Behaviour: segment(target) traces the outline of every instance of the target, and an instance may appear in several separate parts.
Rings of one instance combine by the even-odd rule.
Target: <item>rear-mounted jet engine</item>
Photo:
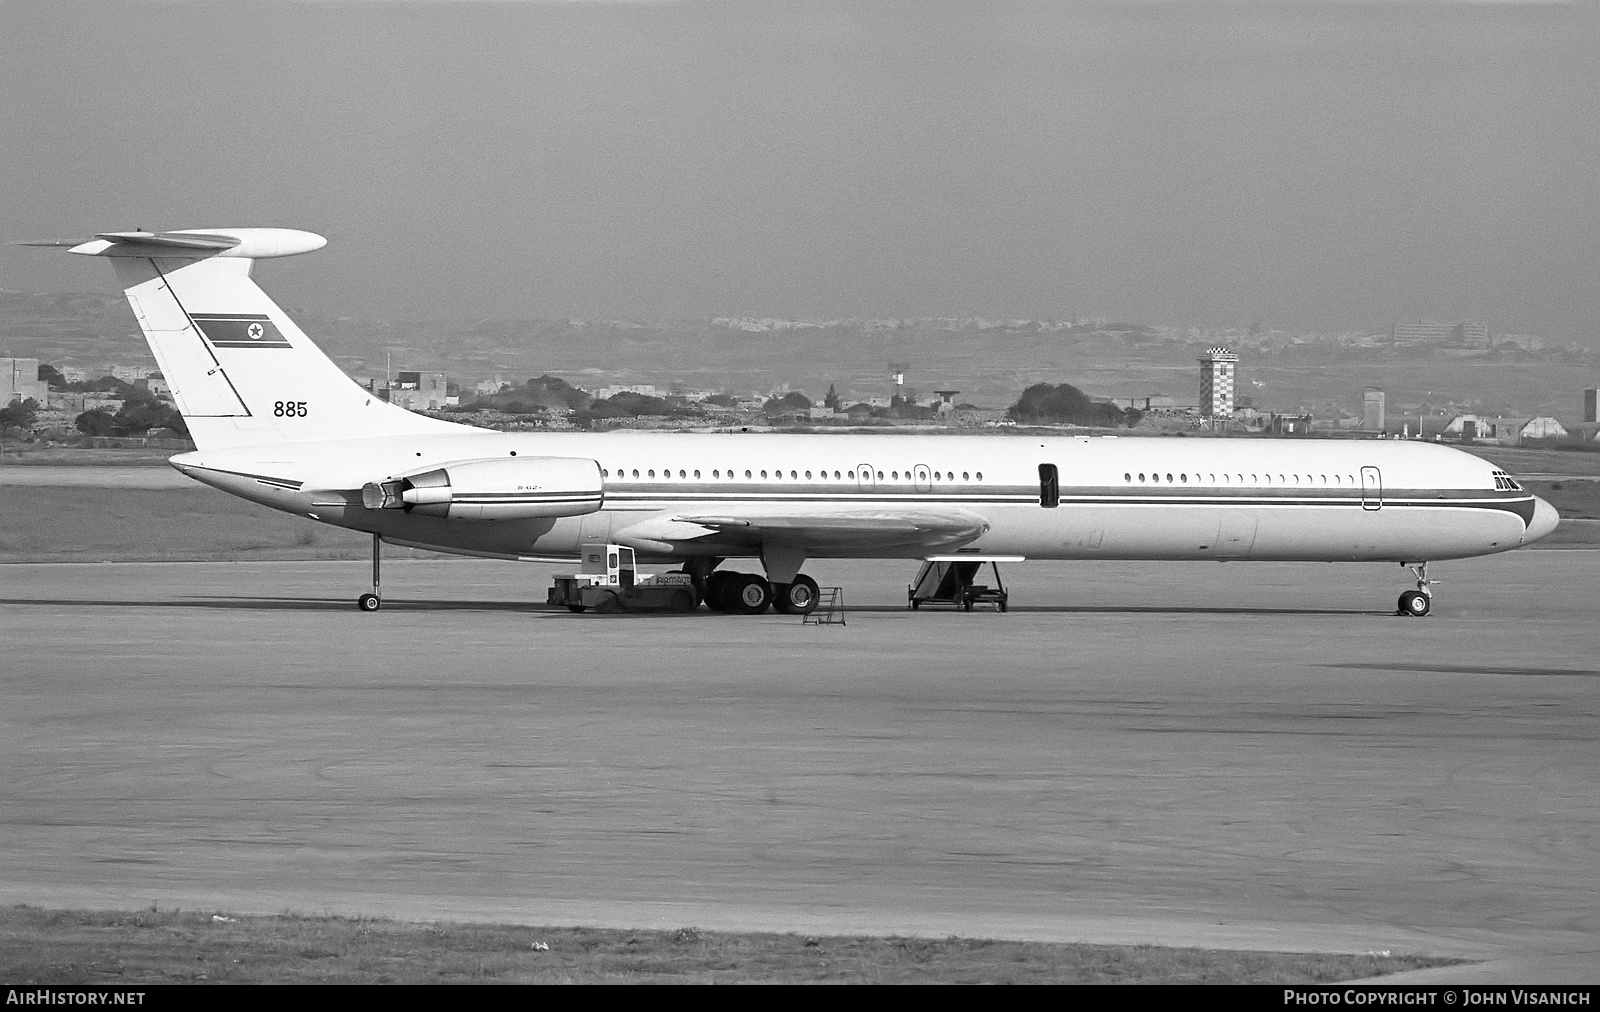
[[[520,457],[469,460],[363,486],[363,505],[368,509],[400,509],[413,514],[461,520],[503,521],[574,516],[597,512],[603,504],[603,486],[599,463],[589,459],[561,457]]]

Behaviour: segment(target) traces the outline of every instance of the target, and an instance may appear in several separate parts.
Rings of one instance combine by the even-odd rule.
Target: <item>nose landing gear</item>
[[[1401,616],[1420,617],[1426,616],[1431,610],[1432,587],[1440,582],[1427,578],[1427,562],[1419,563],[1402,563],[1403,567],[1410,570],[1417,580],[1417,589],[1403,592],[1398,598],[1397,615]]]

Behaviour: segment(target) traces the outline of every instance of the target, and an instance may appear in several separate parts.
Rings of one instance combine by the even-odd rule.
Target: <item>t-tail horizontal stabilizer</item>
[[[482,431],[405,411],[352,382],[250,278],[253,261],[314,251],[326,245],[324,237],[307,231],[269,228],[216,228],[159,232],[108,232],[70,246],[72,254],[108,257],[199,450],[272,443]],[[66,243],[24,243],[58,248]]]

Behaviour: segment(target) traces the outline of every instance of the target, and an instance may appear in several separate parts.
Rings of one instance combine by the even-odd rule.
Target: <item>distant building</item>
[[[123,366],[113,365],[110,372],[111,376],[126,383],[133,384],[145,378],[154,371],[146,366]]]
[[[408,410],[437,410],[453,402],[447,397],[448,382],[446,374],[439,372],[401,371],[396,373],[388,392],[388,400]]]
[[[114,414],[121,410],[125,402],[123,398],[113,393],[99,392],[73,392],[53,391],[48,394],[48,407],[53,410],[69,412],[74,414],[96,409],[105,410]],[[47,403],[41,399],[41,404]]]
[[[1385,410],[1386,396],[1384,390],[1370,389],[1365,392],[1363,408],[1363,420],[1362,429],[1370,431],[1383,432],[1385,428]]]
[[[1517,431],[1516,438],[1518,442],[1530,439],[1551,439],[1564,438],[1569,435],[1568,430],[1555,418],[1548,416],[1540,416],[1529,420]]]
[[[1402,346],[1437,345],[1486,349],[1490,347],[1490,338],[1488,324],[1477,321],[1464,321],[1453,323],[1428,320],[1415,323],[1397,323],[1392,326],[1391,343]]]
[[[1198,360],[1201,365],[1201,379],[1199,412],[1203,418],[1231,418],[1234,408],[1234,392],[1238,355],[1223,348],[1214,347]]]
[[[956,408],[954,397],[961,391],[955,390],[936,390],[936,394],[940,399],[936,407],[937,413],[941,419],[948,420],[955,417]]]
[[[39,364],[38,358],[0,358],[0,405],[6,405],[16,401],[34,400],[41,404],[45,403],[48,385],[38,380]]]
[[[1529,418],[1511,418],[1462,414],[1454,417],[1443,430],[1446,437],[1455,436],[1465,442],[1480,440],[1497,442],[1502,445],[1513,446],[1529,440],[1566,438],[1569,431],[1555,418],[1548,416]]]

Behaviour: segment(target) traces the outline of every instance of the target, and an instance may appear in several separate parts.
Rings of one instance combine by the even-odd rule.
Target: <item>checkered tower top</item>
[[[1233,414],[1235,375],[1238,355],[1224,348],[1214,347],[1207,350],[1206,354],[1198,359],[1201,365],[1200,414],[1204,417],[1229,417]]]

